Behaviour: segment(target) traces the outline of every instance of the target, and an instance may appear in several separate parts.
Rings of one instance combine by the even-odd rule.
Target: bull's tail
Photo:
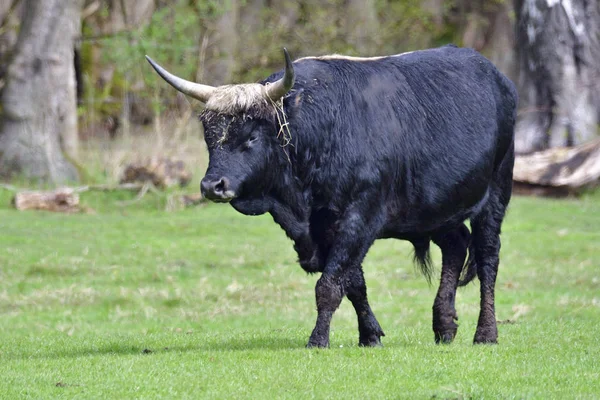
[[[414,248],[414,261],[427,280],[430,285],[433,273],[433,266],[430,255],[430,240],[421,240],[419,241],[412,241]],[[471,236],[466,226],[464,229],[466,236],[468,254],[462,270],[458,285],[461,286],[465,286],[473,280],[477,274],[477,266],[475,258],[475,247]]]
[[[417,241],[413,241],[412,243],[414,247],[414,262],[419,268],[422,273],[425,277],[429,284],[431,284],[431,280],[433,273],[433,266],[431,260],[429,248],[430,248],[430,242],[428,238],[427,240]]]
[[[461,286],[465,286],[473,280],[477,274],[477,266],[475,258],[475,247],[473,243],[473,238],[471,237],[469,241],[468,250],[468,255],[461,274],[458,285]]]

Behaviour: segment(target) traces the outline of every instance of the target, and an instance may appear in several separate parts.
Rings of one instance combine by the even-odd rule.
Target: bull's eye
[[[248,139],[246,143],[246,147],[249,148],[255,144],[258,139],[258,136],[254,135],[251,135]]]

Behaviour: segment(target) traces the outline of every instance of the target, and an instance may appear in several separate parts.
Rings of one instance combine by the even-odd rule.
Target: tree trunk
[[[239,12],[240,5],[237,0],[233,0],[222,3],[223,10],[218,10],[221,14],[216,23],[215,29],[210,38],[212,45],[208,48],[206,64],[207,75],[211,77],[209,85],[219,85],[231,82],[232,76],[236,69],[236,54],[238,46],[238,33],[236,29],[238,26],[240,17]]]
[[[7,176],[18,174],[29,178],[45,180],[57,183],[77,179],[77,170],[64,158],[63,151],[73,158],[77,156],[78,139],[77,130],[76,87],[74,67],[74,42],[80,31],[80,12],[81,0],[25,0],[25,13],[12,61],[7,71],[6,84],[1,98],[4,113],[0,134],[0,175]]]
[[[21,0],[8,0],[10,1],[0,2],[0,94],[4,85],[5,77],[8,61],[10,60],[12,51],[17,39],[18,26],[20,19],[19,17],[22,11],[22,7]]]
[[[348,41],[353,44],[359,55],[365,56],[368,55],[378,55],[374,49],[374,39],[376,36],[378,25],[375,4],[374,0],[350,0],[347,2],[346,17],[345,22]]]
[[[110,16],[111,20],[110,29],[111,33],[130,30],[133,27],[138,27],[148,23],[150,21],[155,10],[156,5],[154,0],[138,0],[134,1],[120,0],[111,0],[111,12]]]
[[[600,72],[600,6],[597,0],[514,0],[517,22],[516,52],[518,65],[518,85],[520,93],[520,116],[517,126],[516,147],[517,153],[526,153],[552,147],[577,145],[595,137],[600,119],[600,99],[598,95]]]

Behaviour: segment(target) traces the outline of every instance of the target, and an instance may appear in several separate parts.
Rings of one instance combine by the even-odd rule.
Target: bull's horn
[[[215,88],[211,86],[196,83],[182,79],[170,73],[163,68],[146,55],[146,58],[151,65],[160,76],[168,83],[176,89],[181,92],[205,103],[206,103],[212,94]]]
[[[295,77],[293,66],[291,59],[286,49],[283,49],[286,63],[284,76],[279,80],[268,85],[266,89],[268,97],[273,101],[276,101],[283,97],[293,86]]]

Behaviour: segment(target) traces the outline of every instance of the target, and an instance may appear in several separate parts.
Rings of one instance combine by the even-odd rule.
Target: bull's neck
[[[277,221],[276,215],[281,208],[283,206],[299,219],[306,219],[311,205],[307,203],[310,196],[307,196],[306,189],[303,185],[303,181],[295,173],[296,169],[295,166],[296,158],[293,153],[295,151],[294,147],[290,145],[285,149],[279,149],[279,153],[277,159],[277,166],[273,166],[271,169],[273,183],[267,194],[273,204],[271,215],[272,213]]]
[[[281,174],[269,194],[270,206],[269,212],[272,216],[275,222],[279,224],[289,238],[293,240],[295,244],[294,248],[299,252],[300,259],[310,258],[311,255],[312,243],[309,232],[309,220],[311,209],[309,202],[310,196],[304,190],[298,179],[291,173],[292,168],[288,166],[285,170],[285,173]]]

